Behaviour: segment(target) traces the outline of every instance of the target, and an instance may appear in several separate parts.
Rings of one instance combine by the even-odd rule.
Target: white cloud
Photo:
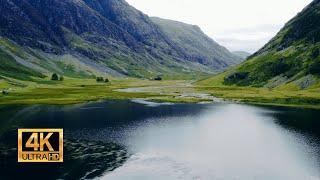
[[[176,20],[192,24],[199,25],[204,32],[217,41],[231,50],[243,50],[253,52],[260,48],[262,46],[276,34],[284,24],[304,8],[304,7],[313,0],[195,0],[126,0],[132,5],[150,16],[156,16],[169,19]]]

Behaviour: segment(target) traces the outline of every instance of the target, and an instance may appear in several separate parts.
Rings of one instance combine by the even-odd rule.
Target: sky
[[[130,4],[150,16],[155,16],[167,19],[175,20],[199,26],[204,32],[220,44],[226,47],[231,51],[246,51],[252,53],[259,49],[273,37],[284,25],[288,21],[292,18],[313,0],[125,0]]]

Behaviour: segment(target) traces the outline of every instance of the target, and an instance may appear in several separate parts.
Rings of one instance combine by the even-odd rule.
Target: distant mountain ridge
[[[222,67],[226,68],[232,65],[238,64],[243,58],[237,56],[231,53],[224,47],[223,47],[209,37],[197,26],[184,23],[176,21],[164,19],[156,17],[151,17],[151,20],[160,27],[165,34],[181,49],[187,54],[188,59],[199,62],[206,65],[217,68]]]
[[[247,59],[251,54],[247,52],[243,51],[233,51],[232,53],[236,56],[237,56],[242,59]]]
[[[46,74],[54,72],[70,76],[80,77],[93,76],[99,74],[110,74],[116,76],[126,75],[136,77],[151,77],[161,74],[165,76],[181,77],[218,72],[239,62],[238,58],[206,36],[206,40],[211,47],[205,47],[212,52],[205,53],[201,46],[193,46],[190,54],[190,44],[178,43],[165,28],[156,23],[146,15],[131,6],[124,0],[23,0],[2,0],[0,6],[0,49],[2,54],[1,59],[6,62],[2,67],[2,76],[13,76],[19,79],[19,72],[11,72],[13,66],[20,64],[26,75],[32,76],[42,74]],[[204,35],[199,29],[197,36],[203,39]]]

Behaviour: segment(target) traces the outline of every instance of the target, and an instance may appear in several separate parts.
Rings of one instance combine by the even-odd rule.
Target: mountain
[[[304,89],[314,87],[320,84],[319,80],[320,72],[320,0],[315,0],[295,17],[287,23],[273,39],[262,48],[251,56],[244,63],[213,78],[206,82],[213,82],[214,79],[223,81],[223,84],[228,85],[253,86],[259,87],[276,88],[280,87]]]
[[[108,74],[115,76],[151,77],[158,75],[172,78],[177,77],[192,77],[202,74],[215,73],[237,63],[239,59],[203,34],[199,28],[194,28],[194,36],[205,40],[204,44],[185,44],[178,42],[166,28],[157,24],[149,17],[131,6],[123,0],[19,0],[1,0],[0,7],[0,58],[4,63],[0,65],[0,75],[22,79],[28,79],[32,76],[43,77],[54,72],[68,76],[77,77],[85,77]]]
[[[156,17],[151,17],[151,20],[160,27],[163,32],[174,42],[174,44],[185,52],[189,60],[199,62],[201,63],[219,70],[240,63],[242,58],[236,56],[229,52],[226,48],[221,46],[205,34],[203,32],[199,27],[195,25],[191,25],[180,22],[164,19]]]
[[[247,59],[251,54],[247,52],[243,51],[233,51],[232,53],[236,56],[242,59]]]

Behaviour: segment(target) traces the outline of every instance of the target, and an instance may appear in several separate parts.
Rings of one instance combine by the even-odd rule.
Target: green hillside
[[[319,84],[320,66],[320,0],[315,0],[299,14],[285,25],[285,26],[272,40],[261,49],[250,57],[242,64],[218,76],[202,82],[201,84],[219,83],[214,81],[218,80],[222,85],[230,85],[275,88],[306,89],[315,87]]]
[[[1,59],[0,68],[0,75],[5,76],[12,77],[14,78],[27,80],[31,77],[30,76],[42,77],[44,76],[40,74],[42,73],[39,73],[23,66],[16,62],[13,57],[4,51],[0,49],[0,55]]]

